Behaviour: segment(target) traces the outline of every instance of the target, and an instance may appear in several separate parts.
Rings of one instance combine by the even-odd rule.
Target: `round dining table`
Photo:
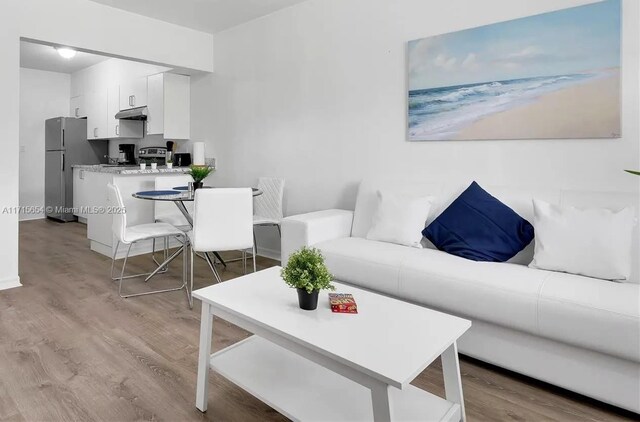
[[[192,217],[186,208],[184,202],[193,202],[195,199],[195,191],[189,191],[187,186],[179,186],[169,190],[156,190],[137,192],[131,195],[135,198],[146,200],[163,201],[169,201],[174,202],[191,226],[193,226],[193,221]],[[252,188],[253,195],[254,197],[262,195],[262,191],[256,188]],[[214,187],[206,186],[201,189],[214,189]]]
[[[195,191],[189,191],[188,186],[178,186],[171,189],[144,191],[138,192],[131,194],[135,198],[145,200],[174,202],[191,227],[193,227],[193,218],[185,206],[185,202],[193,202],[195,199]],[[157,267],[158,268],[148,276],[146,280],[151,278],[162,269],[166,267],[179,254],[174,254]],[[252,188],[253,196],[255,197],[263,194],[260,189]],[[214,251],[213,253],[218,260],[226,267],[226,263],[218,253]],[[211,267],[214,264],[209,255],[205,253],[204,256]],[[215,189],[214,187],[206,186],[200,189]]]

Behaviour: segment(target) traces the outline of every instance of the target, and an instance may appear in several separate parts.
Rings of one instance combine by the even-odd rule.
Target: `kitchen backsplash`
[[[109,142],[109,153],[110,157],[118,157],[119,149],[119,144],[135,144],[137,150],[143,147],[166,147],[166,141],[162,135],[147,135],[141,139],[125,139],[121,138],[107,141]],[[176,145],[176,152],[191,152],[191,141],[181,140],[172,140]]]

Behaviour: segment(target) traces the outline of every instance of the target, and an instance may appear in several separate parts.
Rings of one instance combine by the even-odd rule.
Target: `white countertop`
[[[92,172],[125,175],[159,174],[183,174],[189,172],[189,167],[176,167],[169,169],[164,166],[159,166],[153,171],[148,164],[145,170],[141,170],[139,166],[126,166],[92,165],[73,165],[72,167],[74,168]]]

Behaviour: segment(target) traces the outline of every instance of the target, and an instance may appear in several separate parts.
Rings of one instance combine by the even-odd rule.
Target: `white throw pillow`
[[[421,232],[425,226],[434,198],[430,196],[424,196],[420,197],[396,194],[392,192],[386,192],[377,191],[377,197],[378,201],[377,208],[373,218],[372,225],[366,236],[367,239],[404,245],[422,249],[421,241],[423,236]]]
[[[535,246],[534,258],[529,267],[575,274],[596,278],[621,281],[629,278],[631,269],[632,231],[635,219],[633,208],[627,208],[616,212],[606,209],[579,209],[567,206],[560,206],[533,199],[534,212]]]

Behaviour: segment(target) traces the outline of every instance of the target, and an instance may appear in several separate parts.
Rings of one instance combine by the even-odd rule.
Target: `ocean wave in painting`
[[[409,140],[439,140],[452,139],[462,129],[483,117],[510,109],[533,101],[542,95],[551,92],[603,76],[603,74],[596,72],[553,76],[537,77],[446,87],[409,91]]]

